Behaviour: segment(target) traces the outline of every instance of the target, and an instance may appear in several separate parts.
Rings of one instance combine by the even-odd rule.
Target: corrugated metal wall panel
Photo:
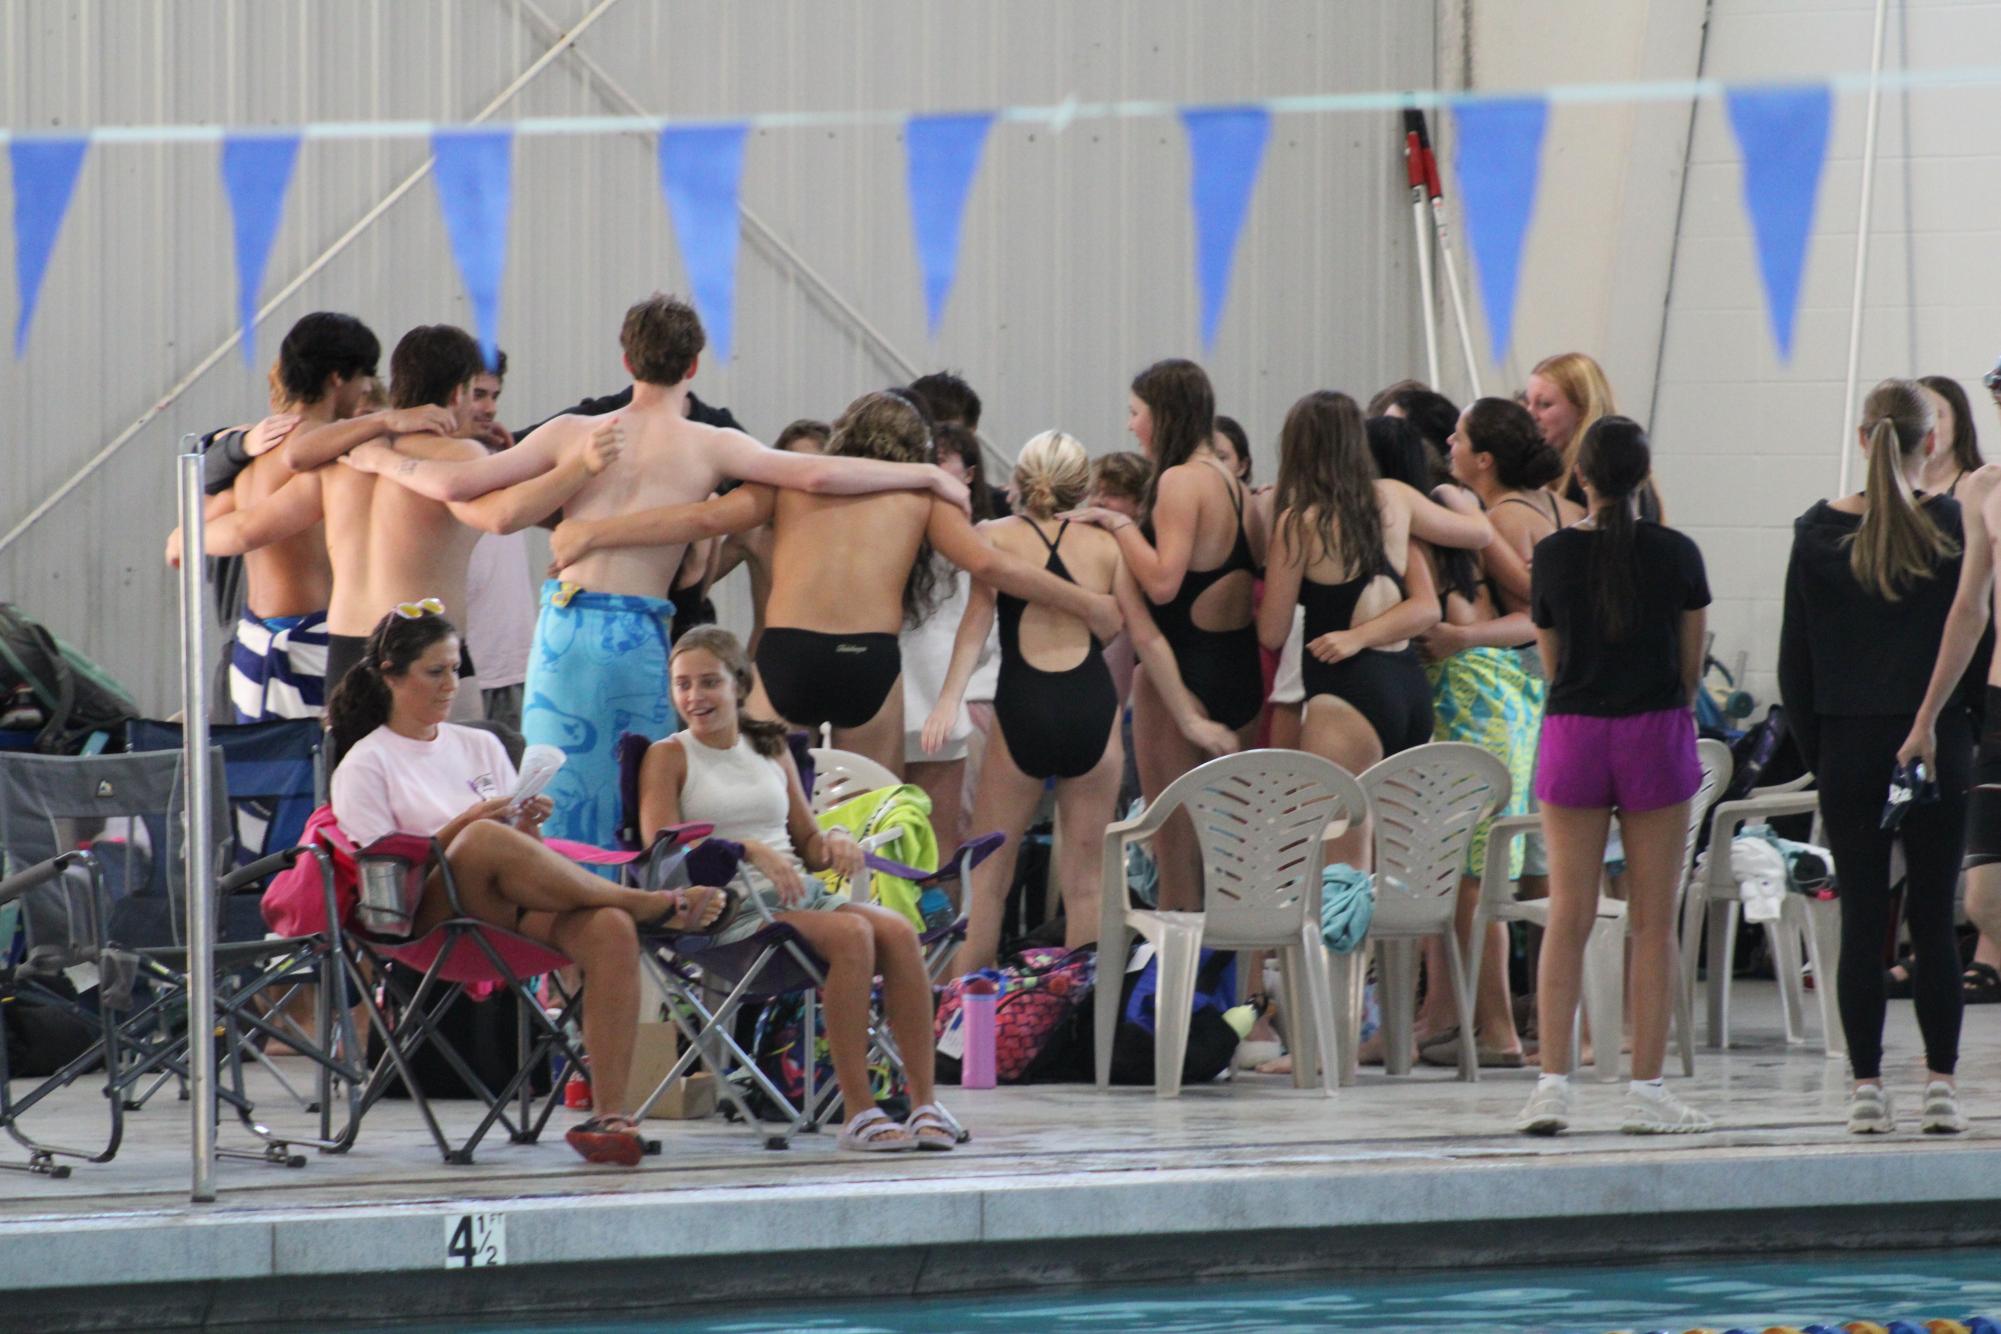
[[[1126,381],[1150,359],[1199,353],[1185,146],[1172,119],[995,126],[967,214],[961,275],[935,346],[928,341],[909,231],[900,136],[893,125],[759,132],[749,145],[744,200],[899,351],[923,367],[961,367],[988,401],[988,435],[1010,450],[1035,429],[1061,423],[1099,452],[1122,448]],[[904,0],[722,6],[621,0],[579,42],[583,51],[649,111],[706,116],[788,109],[957,109],[1007,103],[1146,98],[1194,102],[1432,82],[1433,7],[1386,0],[1074,5],[1048,0],[964,8]],[[592,0],[468,0],[330,5],[284,0],[165,6],[0,0],[0,113],[17,129],[153,122],[279,124],[314,118],[468,118],[547,49],[547,26],[575,24]],[[0,367],[0,426],[9,462],[0,527],[10,526],[189,372],[232,328],[234,265],[212,147],[93,149],[45,282],[28,359]],[[1280,119],[1240,252],[1235,290],[1209,363],[1223,408],[1246,421],[1268,481],[1282,412],[1298,393],[1329,384],[1365,394],[1419,363],[1395,134],[1386,116]],[[501,339],[513,358],[503,417],[519,423],[621,383],[615,333],[624,306],[650,289],[684,286],[659,194],[652,142],[634,137],[521,141]],[[173,708],[174,586],[159,558],[173,515],[170,459],[180,432],[261,415],[264,382],[233,353],[0,558],[0,590],[102,660],[154,710]],[[745,239],[733,365],[707,367],[697,385],[767,438],[794,416],[831,416],[858,391],[900,378],[891,361],[764,245]],[[389,345],[413,323],[472,320],[426,179],[278,310],[259,332],[260,367],[297,316],[325,307],[360,313]],[[304,147],[266,279],[266,296],[297,275],[425,157],[419,142],[312,142]],[[626,110],[576,56],[561,56],[498,117]]]

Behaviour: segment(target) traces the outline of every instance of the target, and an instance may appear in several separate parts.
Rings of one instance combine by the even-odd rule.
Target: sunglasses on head
[[[428,615],[443,615],[446,610],[445,604],[437,597],[427,597],[417,601],[400,603],[393,608],[394,614],[403,619],[416,620]]]

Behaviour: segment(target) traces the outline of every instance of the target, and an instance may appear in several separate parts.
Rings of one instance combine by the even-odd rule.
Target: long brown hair
[[[1197,449],[1208,443],[1214,429],[1215,401],[1212,386],[1202,366],[1185,359],[1165,359],[1146,367],[1131,381],[1131,392],[1147,406],[1152,420],[1151,452],[1154,470],[1140,508],[1142,522],[1151,520],[1160,478],[1168,469],[1186,462]]]
[[[1979,449],[1977,431],[1966,394],[1960,384],[1952,377],[1932,375],[1918,378],[1917,383],[1936,394],[1945,401],[1952,413],[1954,427],[1952,439],[1938,443],[1949,451],[1956,465],[1961,471],[1972,471],[1984,466],[1984,459]]]
[[[433,613],[410,618],[393,611],[377,622],[366,641],[363,655],[332,688],[325,708],[335,754],[345,756],[359,741],[390,720],[393,700],[386,678],[402,675],[435,644],[459,635],[458,628],[442,614]]]
[[[1375,488],[1379,475],[1358,404],[1345,393],[1321,390],[1300,398],[1287,413],[1280,435],[1280,465],[1274,505],[1289,544],[1301,552],[1302,564],[1310,564],[1318,554],[1338,559],[1351,573],[1373,572],[1383,559],[1382,505]]]
[[[1957,554],[1958,547],[1917,503],[1905,469],[1935,425],[1935,413],[1919,384],[1910,380],[1886,379],[1873,388],[1863,404],[1861,428],[1869,444],[1864,516],[1850,546],[1850,568],[1859,584],[1887,601],[1897,601],[1905,587],[1930,575],[1940,560]]]
[[[731,677],[736,688],[739,732],[749,741],[754,752],[766,758],[777,759],[785,753],[788,730],[784,724],[771,720],[753,718],[743,713],[742,708],[752,692],[753,680],[748,656],[739,640],[728,630],[714,624],[695,627],[685,632],[672,646],[669,661],[670,683],[674,660],[690,651],[699,650],[710,653]]]
[[[864,394],[853,401],[833,423],[833,431],[823,453],[902,463],[933,463],[931,431],[922,411],[906,390],[892,389]],[[929,540],[922,541],[904,586],[902,603],[906,627],[919,625],[935,608],[937,576]]]

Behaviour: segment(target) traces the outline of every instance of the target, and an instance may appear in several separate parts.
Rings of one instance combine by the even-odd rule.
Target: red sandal
[[[598,1116],[570,1128],[565,1135],[566,1142],[590,1164],[614,1164],[626,1167],[638,1166],[644,1155],[644,1142],[632,1120],[621,1116]]]

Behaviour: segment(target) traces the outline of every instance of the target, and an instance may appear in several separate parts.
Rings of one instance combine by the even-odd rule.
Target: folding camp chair
[[[71,850],[0,879],[0,910],[29,902],[31,895],[40,899],[41,916],[81,917],[85,929],[70,932],[63,955],[45,960],[43,972],[13,969],[0,985],[0,1005],[41,1005],[95,1035],[89,1047],[46,1075],[22,1096],[15,1095],[6,1042],[0,1042],[0,1126],[31,1154],[28,1163],[0,1162],[0,1167],[63,1178],[69,1176],[72,1168],[55,1160],[64,1156],[100,1164],[114,1157],[122,1140],[124,1104],[116,1086],[120,1066],[116,1009],[100,997],[96,1006],[82,1006],[55,979],[61,975],[61,957],[73,958],[72,966],[98,967],[109,952],[103,932],[101,873],[91,853]],[[21,1123],[21,1118],[40,1101],[96,1068],[105,1071],[109,1125],[102,1148],[76,1148],[39,1141]],[[55,947],[43,941],[33,947],[46,951]]]
[[[325,784],[321,767],[323,727],[310,717],[210,727],[211,744],[222,751],[233,840],[233,871],[298,845]],[[331,1035],[308,1036],[290,1013],[299,998],[343,984],[331,975],[339,969],[330,952],[321,959],[323,969],[294,973],[259,1003],[264,1016],[293,1035],[287,1041],[296,1051],[324,1045]],[[126,745],[129,752],[179,751],[183,743],[180,723],[138,719],[126,725]],[[266,1055],[267,1036],[254,1034],[238,1054],[257,1063],[302,1107],[312,1111],[330,1101],[324,1078],[315,1098],[296,1089]],[[225,931],[231,937],[254,937],[264,931],[255,896],[247,893],[230,897]]]
[[[738,886],[765,921],[750,937],[726,943],[692,933],[655,937],[641,954],[669,1000],[668,1012],[687,1040],[687,1048],[641,1107],[640,1118],[699,1060],[747,1124],[760,1124],[730,1073],[739,1068],[781,1114],[780,1130],[758,1129],[768,1149],[784,1149],[796,1133],[818,1131],[842,1110],[838,1089],[818,1087],[815,1053],[818,1033],[816,994],[824,981],[825,963],[794,930],[774,918],[763,901],[739,880]],[[766,1076],[735,1036],[735,1020],[744,1007],[794,995],[802,996],[803,1075],[800,1105],[795,1106]],[[869,846],[896,838],[897,830],[885,829],[863,840],[870,869],[916,882],[921,893],[953,882],[966,885],[972,868],[1001,845],[1005,836],[990,833],[963,846],[945,868],[929,872],[883,859]],[[620,739],[621,838],[637,838],[639,831],[638,768],[650,743],[629,733]],[[867,762],[843,752],[806,748],[806,733],[789,738],[805,786],[817,793],[820,772],[862,775]],[[965,932],[963,913],[919,936],[934,975]],[[869,1037],[873,1049],[900,1072],[903,1063],[885,1023],[872,1014]],[[723,883],[720,863],[699,870],[677,863],[674,871],[698,884]],[[724,999],[711,1009],[704,995],[713,989]],[[667,888],[656,877],[642,882],[651,888]],[[725,875],[736,878],[741,868],[732,863]]]
[[[339,1040],[348,1018],[335,938],[220,940],[215,947],[214,1013],[206,1023],[189,1023],[188,951],[181,938],[186,902],[182,882],[183,776],[178,752],[87,757],[0,755],[0,841],[12,867],[46,863],[83,846],[92,854],[87,863],[72,863],[63,880],[23,897],[30,966],[39,956],[56,968],[87,961],[98,973],[96,1010],[78,1000],[71,1010],[100,1023],[103,1011],[117,1013],[116,1032],[97,1044],[109,1059],[107,1094],[129,1111],[164,1082],[187,1079],[191,1032],[219,1035],[229,1077],[218,1081],[217,1096],[263,1144],[253,1151],[222,1147],[218,1153],[302,1166],[293,1144],[332,1148],[333,1081],[353,1082],[361,1072],[341,1055],[355,1052],[351,1031]],[[320,1136],[279,1134],[255,1119],[243,1077],[241,1054],[251,1033],[290,1043],[321,1066]],[[268,989],[301,976],[331,985],[317,1042],[276,1028],[264,1017],[260,998]],[[303,854],[290,848],[229,872],[217,882],[218,928],[227,915],[227,904]],[[231,845],[222,752],[211,747],[209,780],[216,795],[208,831],[219,865],[229,865]],[[323,863],[318,868],[323,891],[331,897],[332,879]]]
[[[345,934],[356,979],[367,973],[385,979],[380,999],[363,991],[364,1008],[383,1041],[383,1050],[359,1099],[362,1116],[400,1079],[447,1164],[470,1164],[478,1144],[498,1124],[515,1144],[535,1143],[546,1127],[570,1070],[582,1068],[581,1051],[573,1034],[585,996],[562,985],[561,974],[572,961],[544,943],[467,914],[444,849],[434,838],[394,833],[357,850],[335,828],[327,831],[336,863],[351,864],[361,887],[356,917]],[[491,1088],[438,1030],[445,1013],[466,987],[492,986],[513,997],[517,1011],[515,1072],[499,1089]],[[411,1062],[427,1047],[438,1054],[486,1110],[474,1129],[456,1144],[448,1138]],[[426,876],[435,865],[454,915],[416,938],[407,934]],[[604,851],[552,840],[550,846],[584,864],[621,869],[649,854]],[[650,856],[661,861],[676,844],[708,834],[708,826],[692,825],[664,833]],[[385,980],[391,962],[420,972],[420,981],[401,992]],[[551,1089],[537,1112],[533,1074],[540,1068],[554,1068]],[[556,1012],[550,1015],[531,984],[538,975],[549,979]]]

